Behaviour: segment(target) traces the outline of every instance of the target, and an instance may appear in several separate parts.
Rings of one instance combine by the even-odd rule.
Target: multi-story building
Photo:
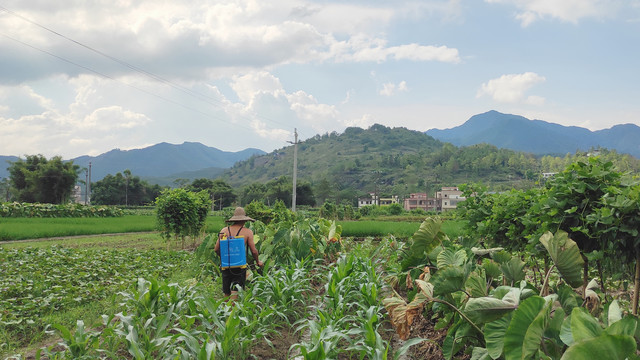
[[[383,198],[379,196],[374,193],[370,193],[368,197],[358,199],[358,208],[365,206],[372,205],[376,205],[380,206],[385,205],[389,205],[395,203],[399,203],[399,196],[396,195],[391,197]]]
[[[429,198],[427,193],[413,193],[409,195],[409,197],[404,199],[404,210],[409,211],[416,209],[421,209],[427,211],[434,211],[437,209],[436,202],[436,198]]]
[[[462,196],[462,191],[459,190],[458,187],[442,187],[441,191],[436,192],[436,200],[438,205],[438,210],[443,211],[451,210],[457,208],[457,204],[467,199]]]

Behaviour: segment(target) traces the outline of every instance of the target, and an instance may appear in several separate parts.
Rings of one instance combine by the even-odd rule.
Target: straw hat
[[[237,207],[234,212],[234,215],[226,221],[229,222],[250,221],[255,221],[255,219],[248,217],[245,212],[244,208],[240,207]]]

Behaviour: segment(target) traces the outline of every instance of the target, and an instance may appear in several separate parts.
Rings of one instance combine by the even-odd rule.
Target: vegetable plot
[[[0,332],[0,343],[21,345],[29,340],[25,334],[42,331],[46,325],[42,318],[53,313],[103,299],[116,292],[127,287],[138,276],[160,276],[165,277],[187,262],[191,255],[185,252],[147,251],[129,250],[125,251],[63,248],[54,246],[49,248],[37,249],[32,248],[20,249],[10,249],[0,248]]]

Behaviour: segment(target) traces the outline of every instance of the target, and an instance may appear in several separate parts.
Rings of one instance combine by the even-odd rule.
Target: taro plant
[[[441,346],[444,358],[449,359],[461,351],[472,351],[472,359],[525,359],[530,358],[553,359],[582,359],[594,354],[602,354],[604,358],[623,359],[635,354],[636,348],[634,337],[638,319],[633,317],[618,323],[622,317],[617,302],[609,303],[609,318],[602,323],[592,315],[598,312],[599,300],[592,281],[586,290],[584,303],[573,288],[583,285],[582,271],[584,262],[576,243],[563,230],[553,234],[548,232],[539,237],[539,242],[546,251],[553,264],[545,274],[541,291],[524,280],[515,281],[514,270],[521,271],[522,261],[499,249],[474,249],[472,256],[489,254],[495,263],[487,260],[471,262],[467,252],[445,242],[443,247],[437,251],[435,265],[429,258],[422,260],[430,266],[424,269],[414,282],[418,290],[412,301],[407,302],[398,295],[385,299],[384,303],[401,338],[409,338],[409,329],[415,317],[420,316],[426,311],[437,313],[448,328],[447,335]],[[503,279],[510,279],[507,285],[493,286],[499,268]],[[437,231],[430,231],[430,239],[424,239],[426,244],[437,244]],[[543,296],[552,276],[560,279],[551,286],[552,294]],[[422,256],[433,258],[433,254],[424,252]]]

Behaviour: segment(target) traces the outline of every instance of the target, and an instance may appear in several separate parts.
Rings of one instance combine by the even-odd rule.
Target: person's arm
[[[225,236],[224,228],[219,234],[217,241],[215,245],[214,250],[218,255],[219,257],[220,255],[220,239],[221,239],[224,234]]]
[[[262,261],[259,260],[259,254],[255,246],[255,244],[253,238],[253,234],[252,232],[248,234],[247,235],[247,245],[248,245],[253,257],[255,260],[258,266],[262,267],[264,265]]]

